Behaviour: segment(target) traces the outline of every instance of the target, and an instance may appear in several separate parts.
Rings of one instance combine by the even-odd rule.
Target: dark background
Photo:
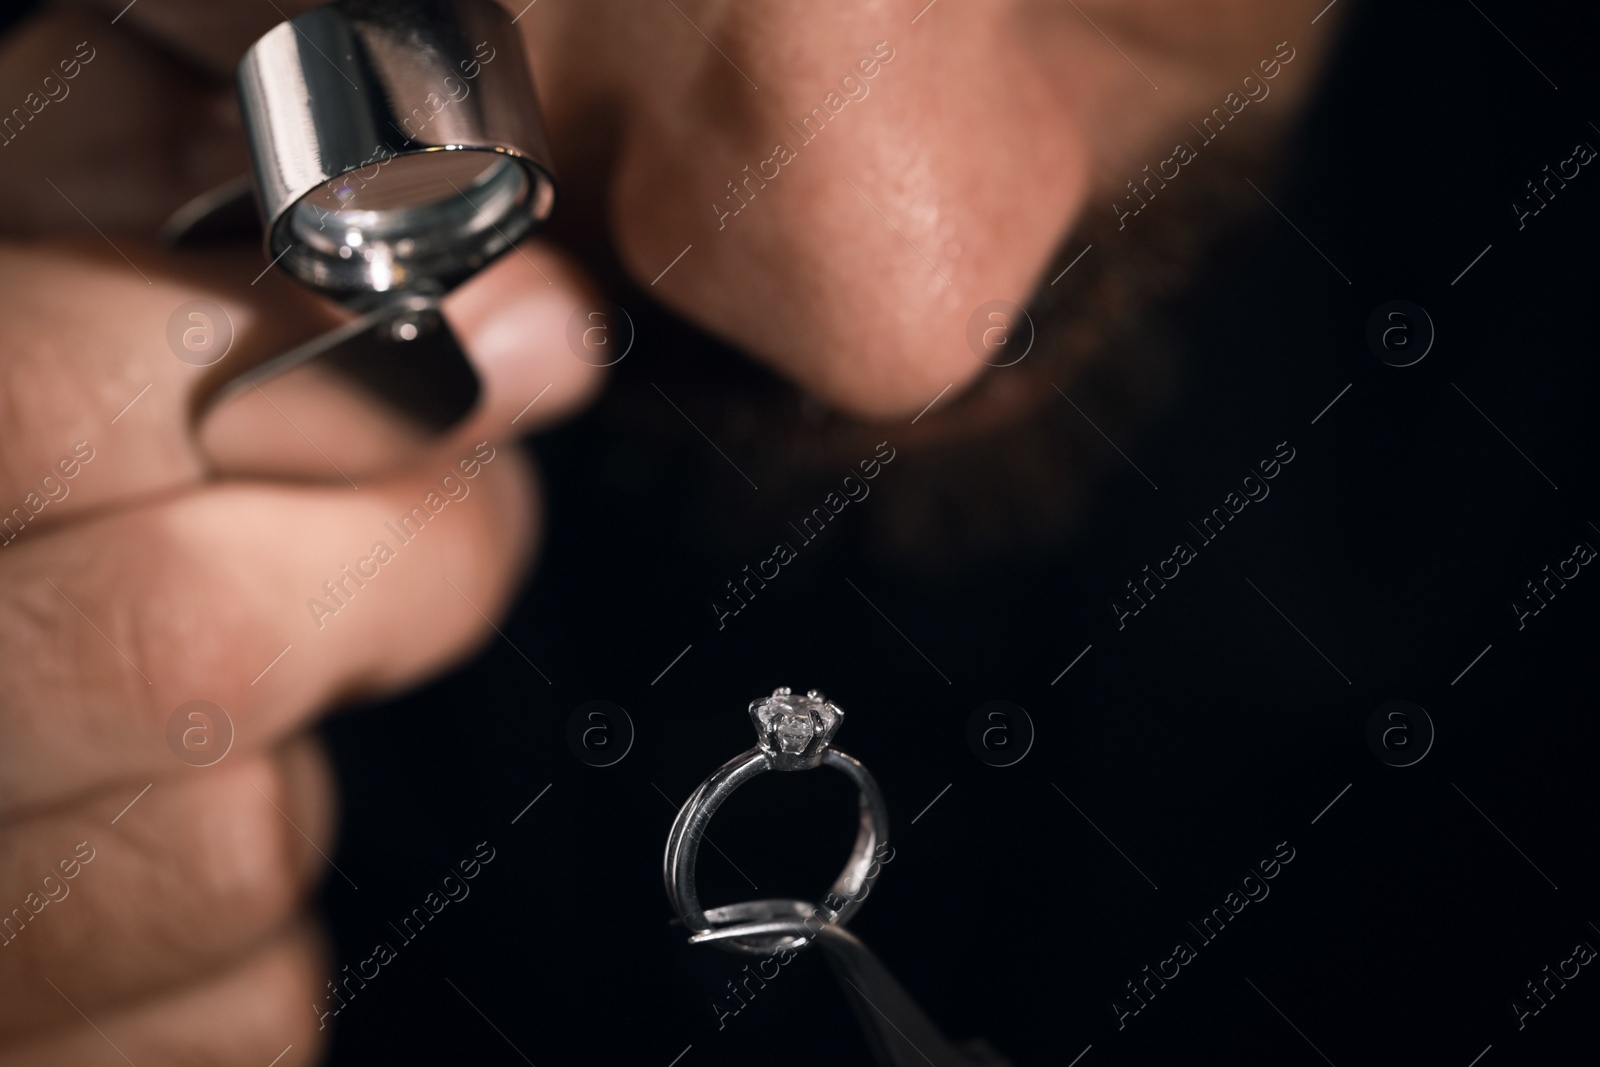
[[[1503,3],[1367,4],[1356,7],[1281,181],[1248,173],[1293,223],[1267,208],[1209,257],[1170,316],[1182,346],[1176,397],[1143,435],[1108,445],[1083,528],[1047,550],[1001,554],[938,573],[884,559],[863,534],[875,499],[853,506],[720,633],[708,603],[786,532],[770,504],[728,509],[749,487],[692,431],[668,438],[630,417],[653,380],[695,360],[705,374],[748,374],[633,295],[639,338],[596,411],[532,444],[547,478],[548,542],[501,639],[464,669],[402,700],[341,715],[327,725],[344,789],[343,838],[322,897],[343,963],[356,964],[384,940],[400,952],[337,1017],[332,1062],[676,1063],[869,1063],[868,1049],[822,959],[804,953],[720,1031],[713,1005],[749,959],[685,945],[660,885],[660,854],[677,805],[714,767],[752,743],[744,705],[777,685],[822,688],[849,711],[838,744],[870,766],[888,796],[896,855],[853,926],[951,1038],[984,1037],[1014,1063],[1593,1063],[1600,982],[1588,965],[1520,1029],[1511,1004],[1581,941],[1599,947],[1593,567],[1588,567],[1520,631],[1509,603],[1583,541],[1597,545],[1593,240],[1600,186],[1589,166],[1519,232],[1510,204],[1581,140],[1598,147],[1593,15]],[[820,893],[850,845],[855,797],[841,775],[758,778],[718,815],[699,878],[707,902]],[[1179,539],[1282,440],[1296,459],[1121,632],[1108,602]],[[625,759],[606,769],[582,764],[565,740],[570,713],[593,698],[625,706],[638,733]],[[1026,707],[1038,736],[1020,764],[990,768],[967,747],[967,718],[992,698]],[[1367,346],[1368,316],[1394,298],[1425,307],[1438,338],[1418,365],[1387,367]],[[1388,767],[1367,743],[1368,719],[1394,698],[1425,707],[1437,736],[1420,763]],[[413,943],[392,928],[485,840],[496,857]],[[1259,862],[1292,847],[1294,858],[1212,944],[1191,931]],[[1120,1030],[1114,1002],[1182,940],[1199,954]],[[735,450],[737,465],[767,488],[785,456]],[[884,483],[923,461],[902,447]],[[809,493],[777,509],[797,518],[821,501]]]
[[[1481,4],[1367,5],[1355,13],[1281,182],[1249,174],[1304,234],[1267,208],[1206,260],[1172,319],[1183,343],[1176,403],[1107,461],[1082,529],[1047,550],[1005,553],[930,576],[866,548],[859,503],[719,633],[708,602],[787,531],[751,502],[747,519],[709,511],[748,489],[697,433],[663,437],[617,415],[621,403],[681,360],[717,360],[638,302],[639,339],[596,412],[531,444],[548,479],[548,543],[503,633],[468,667],[409,697],[329,723],[346,799],[341,845],[323,895],[343,963],[360,960],[482,840],[496,858],[338,1017],[333,1062],[624,1063],[866,1063],[868,1050],[821,957],[803,955],[720,1031],[712,1004],[749,959],[686,945],[661,888],[660,856],[676,807],[709,772],[753,742],[744,705],[778,685],[821,688],[849,712],[837,743],[871,767],[889,800],[896,855],[853,927],[953,1039],[981,1036],[1021,1065],[1173,1062],[1456,1064],[1593,1062],[1600,974],[1590,965],[1519,1031],[1511,1002],[1582,940],[1600,947],[1593,618],[1600,582],[1591,565],[1520,631],[1509,601],[1581,541],[1597,545],[1593,259],[1600,176],[1591,165],[1519,232],[1510,203],[1580,140],[1597,146],[1593,17],[1488,0]],[[853,834],[853,795],[841,775],[764,776],[719,813],[700,874],[707,902],[819,892],[837,870]],[[1284,440],[1296,457],[1228,530],[1120,632],[1108,603]],[[1028,757],[1008,769],[985,766],[966,744],[967,717],[991,698],[1021,704],[1038,730]],[[1369,314],[1393,298],[1425,307],[1438,338],[1419,365],[1387,367],[1364,340]],[[616,766],[585,766],[565,741],[568,715],[592,698],[626,707],[638,737]],[[1425,707],[1437,734],[1424,760],[1403,769],[1381,763],[1365,738],[1373,710],[1395,698]],[[1295,857],[1213,944],[1190,930],[1283,841]],[[1111,1002],[1184,939],[1199,955],[1121,1030]],[[730,457],[759,484],[785,457],[736,448]],[[708,529],[754,523],[745,551]],[[884,482],[920,462],[902,447]]]

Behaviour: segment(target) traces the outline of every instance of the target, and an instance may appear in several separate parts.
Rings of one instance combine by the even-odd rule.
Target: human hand
[[[569,412],[595,391],[595,371],[564,350],[564,323],[589,289],[565,258],[533,241],[449,298],[445,309],[484,380],[485,398],[463,428],[403,461],[361,451],[375,416],[328,381],[297,384],[292,425],[268,386],[194,426],[195,401],[219,372],[265,359],[324,330],[328,317],[314,299],[262,268],[257,252],[170,254],[142,239],[175,200],[204,186],[209,174],[172,174],[168,186],[141,181],[188,150],[181,131],[208,99],[155,56],[75,14],[50,14],[11,38],[0,54],[0,93],[21,99],[36,76],[75,54],[83,65],[69,90],[0,153],[0,181],[23,208],[0,243],[0,856],[0,1064],[229,1062],[313,1063],[324,1034],[312,1008],[332,972],[307,899],[333,853],[334,785],[311,727],[333,705],[411,685],[467,655],[507,604],[537,540],[537,483],[510,436]],[[213,301],[233,330],[232,347],[217,368],[193,367],[168,348],[168,319],[192,299]],[[127,135],[126,185],[105,180],[96,131],[117,126]],[[79,211],[103,232],[72,236]]]

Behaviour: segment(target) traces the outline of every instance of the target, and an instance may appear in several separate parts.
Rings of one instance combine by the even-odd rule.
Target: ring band
[[[758,732],[758,745],[724,764],[700,785],[681,808],[668,837],[663,866],[666,893],[694,942],[712,942],[729,951],[765,955],[802,946],[818,932],[805,923],[820,920],[824,924],[845,923],[863,904],[880,867],[880,852],[888,840],[888,811],[875,779],[859,761],[831,747],[831,740],[843,719],[843,711],[814,690],[802,697],[782,688],[750,705],[750,714]],[[739,786],[767,770],[791,771],[830,766],[848,775],[859,789],[860,827],[850,856],[820,908],[805,901],[783,900],[754,901],[707,910],[701,907],[694,880],[700,842],[713,814]]]
[[[267,257],[301,281],[358,310],[369,310],[404,295],[441,296],[503,253],[551,214],[555,192],[547,140],[520,39],[506,12],[491,0],[336,0],[276,26],[253,45],[238,66],[237,87],[251,151]]]

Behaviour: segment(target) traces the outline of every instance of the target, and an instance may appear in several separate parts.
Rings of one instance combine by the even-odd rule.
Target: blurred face
[[[1162,227],[1197,221],[1159,217],[1180,186],[1219,180],[1223,153],[1268,136],[1307,94],[1334,14],[1316,24],[1265,0],[1078,0],[846,0],[777,0],[753,5],[701,0],[617,0],[579,5],[541,0],[520,19],[545,102],[569,203],[605,224],[632,279],[683,315],[775,369],[831,406],[869,418],[914,414],[950,382],[958,391],[985,369],[968,346],[968,322],[979,305],[998,299],[1023,304],[1055,274],[1045,272],[1070,231],[1082,225],[1129,243]]]
[[[956,396],[985,369],[968,342],[969,319],[989,300],[1027,304],[1083,245],[1066,241],[1074,229],[1104,240],[1087,255],[1117,261],[1162,231],[1206,222],[1181,216],[1185,192],[1244,179],[1224,158],[1270,138],[1308,95],[1340,7],[1311,20],[1265,0],[869,0],[583,0],[505,0],[521,29],[540,92],[562,183],[557,232],[571,246],[603,234],[605,252],[647,293],[840,411],[870,419],[913,415],[949,384]],[[145,0],[130,16],[224,71],[273,21],[313,4],[214,5],[185,0]]]

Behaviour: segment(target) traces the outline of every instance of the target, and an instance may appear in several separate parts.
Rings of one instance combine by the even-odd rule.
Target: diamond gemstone
[[[806,753],[819,738],[825,744],[837,728],[842,717],[836,706],[828,702],[820,693],[813,691],[801,696],[786,690],[778,690],[770,697],[756,701],[751,709],[765,748],[790,756],[800,756]]]
[[[773,727],[773,734],[783,752],[798,754],[803,751],[815,732],[816,726],[810,713],[802,709],[786,709],[777,713]]]

